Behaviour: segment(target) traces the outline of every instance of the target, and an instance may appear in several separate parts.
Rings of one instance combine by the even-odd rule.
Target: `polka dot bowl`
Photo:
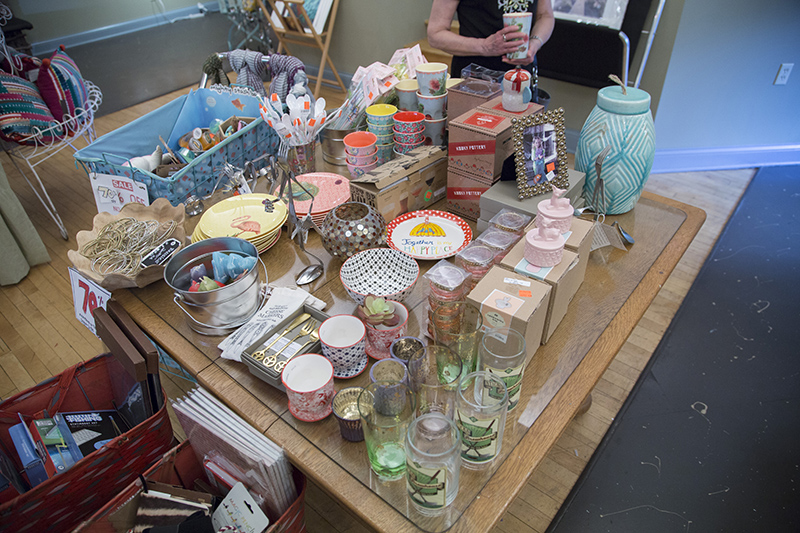
[[[362,304],[367,295],[371,294],[388,299],[401,302],[411,293],[418,279],[420,270],[417,261],[410,256],[397,250],[386,248],[373,248],[358,253],[348,259],[342,266],[340,272],[340,279],[349,296],[358,304]]]

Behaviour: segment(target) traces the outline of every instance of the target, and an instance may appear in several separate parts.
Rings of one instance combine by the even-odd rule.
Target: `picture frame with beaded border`
[[[514,145],[515,157],[514,161],[520,200],[528,198],[551,191],[553,185],[563,189],[568,189],[569,183],[568,166],[564,114],[563,107],[558,109],[519,118],[512,119],[512,140]],[[529,184],[533,177],[533,172],[530,164],[526,165],[531,159],[525,155],[530,155],[531,145],[526,146],[525,137],[531,136],[531,132],[534,127],[541,125],[552,125],[555,137],[555,177],[549,180],[544,180],[534,185]]]

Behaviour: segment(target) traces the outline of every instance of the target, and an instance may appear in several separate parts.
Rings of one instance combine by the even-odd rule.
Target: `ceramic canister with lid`
[[[616,86],[602,88],[598,93],[597,104],[588,117],[580,133],[575,160],[576,171],[587,173],[584,191],[587,201],[593,198],[597,178],[595,160],[606,146],[611,146],[611,150],[604,160],[602,167],[605,195],[605,206],[596,206],[605,214],[620,214],[630,211],[636,204],[641,194],[653,164],[655,149],[655,133],[653,119],[650,110],[650,94],[637,88]]]

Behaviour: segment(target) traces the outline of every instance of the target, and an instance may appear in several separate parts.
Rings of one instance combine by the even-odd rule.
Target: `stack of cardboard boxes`
[[[512,119],[531,115],[539,112],[543,109],[541,105],[530,103],[526,110],[517,113],[506,111],[502,106],[502,96],[495,96],[486,99],[450,121],[447,181],[447,202],[448,210],[471,220],[477,220],[480,216],[480,196],[500,179],[504,161],[514,154]],[[454,102],[456,109],[463,109],[462,96],[458,91],[451,91],[450,100]],[[476,99],[475,95],[470,95],[470,102],[475,103]],[[453,110],[453,104],[449,102],[449,108]]]

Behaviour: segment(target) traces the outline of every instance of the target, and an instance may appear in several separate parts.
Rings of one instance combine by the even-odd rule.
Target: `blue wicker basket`
[[[109,174],[129,177],[146,185],[151,203],[157,197],[164,197],[176,206],[192,195],[204,196],[211,192],[217,177],[215,171],[226,162],[241,168],[246,161],[253,161],[266,153],[276,154],[279,143],[278,135],[260,118],[259,99],[255,96],[214,89],[197,89],[97,139],[85,148],[76,152],[74,156],[87,173]],[[178,138],[197,127],[207,127],[214,118],[225,120],[233,115],[241,117],[256,117],[248,125],[194,159],[178,172],[167,178],[124,164],[132,158],[152,153],[160,143],[159,136],[163,137],[174,152],[179,149]],[[255,163],[256,169],[267,165],[267,157]]]

